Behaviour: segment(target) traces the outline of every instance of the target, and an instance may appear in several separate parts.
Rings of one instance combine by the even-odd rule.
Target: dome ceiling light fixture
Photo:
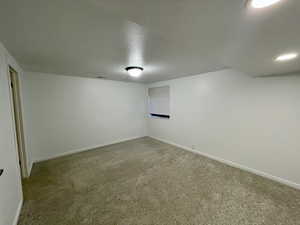
[[[281,1],[282,0],[250,0],[250,4],[252,8],[259,9],[268,7]]]
[[[134,66],[128,66],[130,67],[126,67],[125,69],[131,77],[136,77],[134,78],[140,77],[144,69],[142,67]]]

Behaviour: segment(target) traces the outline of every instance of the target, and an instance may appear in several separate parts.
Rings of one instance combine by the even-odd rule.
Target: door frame
[[[9,87],[10,97],[11,109],[12,113],[13,127],[15,139],[15,144],[19,161],[18,162],[20,170],[20,173],[22,178],[28,178],[27,157],[25,147],[24,129],[23,124],[22,110],[21,97],[19,79],[19,74],[10,64],[8,67],[8,75]]]

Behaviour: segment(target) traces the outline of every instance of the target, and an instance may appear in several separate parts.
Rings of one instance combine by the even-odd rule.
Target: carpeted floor
[[[18,225],[174,225],[296,225],[300,225],[300,191],[220,163],[149,138],[142,138],[77,154],[35,164],[33,169],[31,178],[24,182],[25,201]]]

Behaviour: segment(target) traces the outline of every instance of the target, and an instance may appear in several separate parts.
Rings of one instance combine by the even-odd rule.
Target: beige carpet
[[[31,178],[24,183],[25,201],[20,218],[19,225],[167,225],[173,224],[188,225],[300,225],[300,191],[240,170],[225,165],[206,158],[157,141],[149,138],[142,138],[44,162],[34,165]]]

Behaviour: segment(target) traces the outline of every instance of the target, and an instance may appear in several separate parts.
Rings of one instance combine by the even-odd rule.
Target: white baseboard
[[[214,156],[185,146],[180,145],[170,141],[159,138],[152,136],[148,136],[152,138],[171,145],[175,146],[188,151],[195,153],[214,160],[228,165],[236,168],[250,172],[260,176],[286,185],[300,190],[300,184],[298,184],[294,182],[269,174],[268,173],[244,166],[234,162]]]
[[[22,198],[18,206],[16,214],[14,220],[13,219],[13,224],[11,225],[17,225],[18,223],[19,217],[22,209],[23,203],[23,198]]]
[[[34,163],[36,163],[49,160],[52,159],[58,158],[60,157],[69,155],[86,151],[97,148],[104,147],[109,145],[116,144],[127,141],[132,140],[139,138],[146,137],[144,136],[137,136],[135,137],[120,139],[116,141],[111,142],[102,144],[100,145],[87,147],[74,150],[69,151],[62,153],[51,156],[46,157],[37,159],[34,160]]]
[[[33,162],[30,162],[30,164],[28,168],[28,177],[30,177],[33,165]]]

